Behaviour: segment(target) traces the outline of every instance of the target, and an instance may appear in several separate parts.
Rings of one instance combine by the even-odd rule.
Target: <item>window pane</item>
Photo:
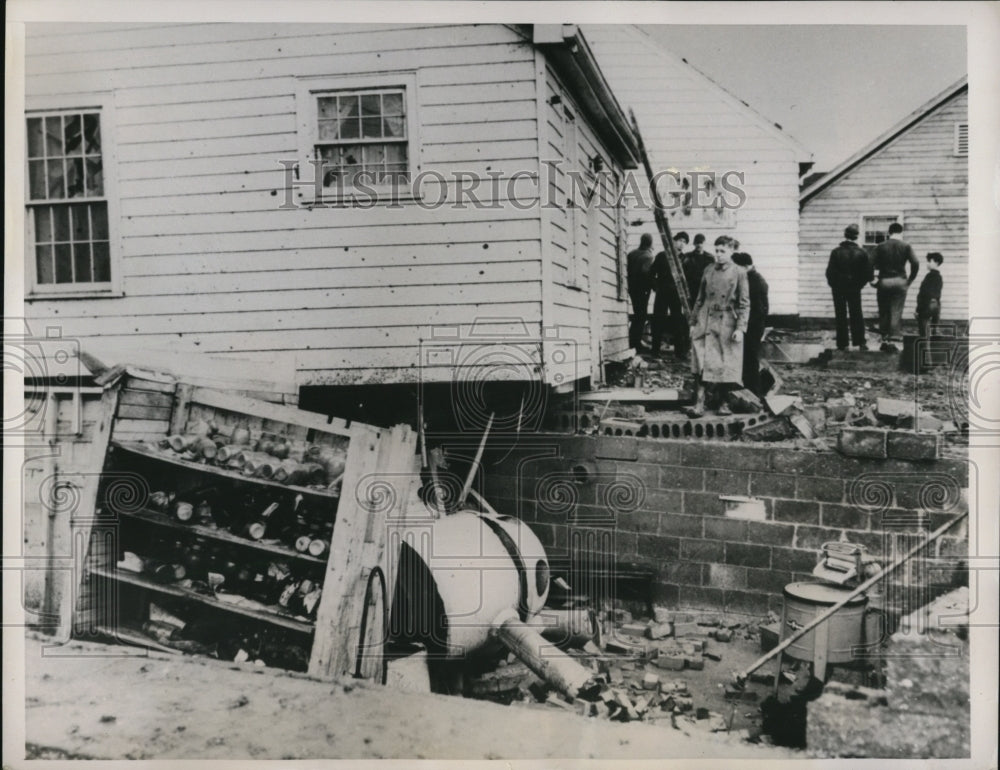
[[[379,94],[363,94],[361,97],[361,114],[364,116],[379,116],[381,111]]]
[[[323,141],[336,140],[338,137],[337,133],[338,125],[338,120],[320,120],[318,123],[318,140]]]
[[[41,118],[30,118],[27,122],[27,131],[28,157],[43,157],[44,153],[43,130],[43,122]]]
[[[61,159],[47,161],[48,181],[48,198],[62,199],[66,197],[65,193],[63,163]]]
[[[336,97],[317,97],[317,111],[319,119],[331,119],[337,116],[337,102]]]
[[[46,144],[47,157],[57,157],[63,155],[61,116],[52,116],[45,118]]]
[[[386,151],[386,146],[381,144],[371,144],[364,147],[364,163],[366,167],[374,165],[381,167],[385,161]]]
[[[67,185],[67,197],[72,198],[83,197],[84,193],[83,166],[83,158],[77,157],[66,159],[66,165],[67,177],[66,181]]]
[[[351,117],[355,117],[359,115],[359,95],[353,94],[351,95],[343,95],[338,97],[338,115],[342,118]]]
[[[35,243],[48,243],[52,241],[52,230],[51,211],[49,207],[43,206],[34,208],[35,236]]]
[[[36,248],[36,266],[37,270],[36,274],[38,283],[54,283],[53,253],[51,245],[38,245]]]
[[[390,116],[403,115],[403,95],[399,93],[392,94],[383,94],[383,115]]]
[[[363,156],[361,145],[346,145],[340,147],[340,163],[345,166],[350,165],[361,165]]]
[[[103,196],[104,192],[103,187],[103,178],[102,161],[101,156],[89,156],[85,158],[86,178],[86,196]]]
[[[109,248],[108,243],[104,242],[98,242],[93,244],[93,271],[94,281],[99,282],[109,282],[111,278]]]
[[[101,152],[101,143],[99,114],[94,113],[84,115],[84,128],[85,150],[86,154],[97,154]]]
[[[55,236],[54,241],[70,241],[69,212],[65,205],[51,207],[55,225],[54,232]]]
[[[383,119],[384,136],[389,137],[400,138],[405,136],[405,120],[401,117],[389,117]]]
[[[90,205],[91,212],[92,234],[93,241],[108,241],[107,207],[107,203],[101,203],[95,203]]]
[[[366,138],[378,138],[382,136],[381,131],[381,119],[376,117],[377,118],[362,118],[362,136]]]
[[[71,248],[69,244],[57,244],[55,247],[55,283],[71,283],[73,280],[72,271]]]
[[[29,195],[32,200],[43,200],[47,197],[46,193],[45,172],[45,160],[33,160],[29,162]]]
[[[356,118],[346,118],[341,121],[340,128],[340,137],[344,139],[354,139],[360,137],[359,120]]]
[[[90,250],[90,243],[75,243],[73,247],[75,278],[75,282],[92,282],[93,278],[91,269]]]
[[[401,143],[383,144],[386,161],[391,164],[402,164],[405,166],[407,159],[406,145]]]
[[[81,131],[81,122],[80,115],[68,115],[64,117],[64,143],[66,155],[81,155],[83,150],[83,145]]]
[[[75,242],[90,241],[90,236],[88,205],[75,205],[71,207],[72,240]]]

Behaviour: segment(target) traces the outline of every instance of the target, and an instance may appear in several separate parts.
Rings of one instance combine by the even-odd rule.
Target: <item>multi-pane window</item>
[[[410,182],[405,90],[396,88],[329,92],[316,94],[317,135],[314,145],[315,158],[323,161],[323,187],[348,189],[363,181],[368,184],[400,184]]]
[[[105,191],[100,112],[83,110],[32,115],[27,118],[28,210],[35,264],[35,283],[39,286],[58,284],[108,284],[112,280],[108,228],[108,205]]]
[[[874,247],[886,240],[888,236],[888,229],[890,225],[899,221],[899,217],[895,215],[880,215],[876,216],[862,216],[862,224],[864,239],[863,245],[867,247]]]

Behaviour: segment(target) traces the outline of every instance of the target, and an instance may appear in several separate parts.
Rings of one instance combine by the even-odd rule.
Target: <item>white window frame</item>
[[[102,168],[104,191],[103,199],[107,205],[109,256],[111,276],[110,282],[92,283],[38,283],[34,230],[27,163],[27,138],[25,132],[24,155],[24,195],[25,271],[26,277],[25,300],[71,298],[117,297],[123,295],[122,254],[119,225],[120,213],[117,179],[117,151],[115,139],[116,129],[113,99],[111,92],[99,92],[75,97],[55,96],[27,97],[21,130],[27,131],[27,118],[63,113],[97,111],[100,117]],[[100,201],[101,198],[80,198],[65,201],[82,203]]]
[[[865,224],[865,220],[869,218],[882,218],[895,217],[897,223],[905,227],[902,212],[896,211],[870,211],[857,215],[857,221],[860,227],[861,247],[874,249],[878,244],[869,244],[866,242],[865,235],[867,231]]]
[[[955,123],[954,131],[953,154],[957,157],[968,157],[969,136],[968,131],[969,123],[964,121]],[[961,152],[960,138],[964,128],[965,135],[965,151]]]
[[[379,204],[416,199],[414,184],[420,171],[421,147],[419,133],[419,85],[416,71],[408,70],[338,76],[315,76],[298,78],[296,92],[298,155],[298,204],[303,205],[317,204],[313,175],[314,146],[318,140],[317,98],[331,92],[373,89],[401,89],[404,93],[407,135],[407,160],[410,183],[393,188],[393,184],[370,184],[377,194]],[[364,202],[370,202],[369,194],[357,188],[345,187],[338,197],[332,189],[323,191],[322,204],[343,202],[358,192]]]

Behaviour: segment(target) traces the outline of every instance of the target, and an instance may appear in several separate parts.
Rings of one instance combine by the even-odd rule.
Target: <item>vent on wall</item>
[[[955,128],[954,154],[957,156],[968,156],[968,122],[956,123]]]

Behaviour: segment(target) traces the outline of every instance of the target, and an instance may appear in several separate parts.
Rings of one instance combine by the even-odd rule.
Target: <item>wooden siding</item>
[[[514,31],[501,25],[415,26],[393,25],[99,25],[75,26],[36,24],[27,29],[27,96],[31,98],[56,96],[72,107],[96,92],[113,92],[118,164],[106,171],[118,180],[120,249],[124,296],[114,298],[28,301],[26,311],[32,321],[60,323],[66,336],[139,348],[229,355],[269,362],[289,353],[295,357],[301,384],[392,382],[453,378],[453,368],[421,361],[422,346],[435,343],[435,327],[457,329],[462,340],[479,318],[479,328],[501,333],[517,318],[536,339],[542,324],[541,224],[537,206],[524,210],[507,204],[506,178],[515,172],[539,172],[535,50]],[[279,209],[284,198],[281,160],[298,159],[295,94],[299,78],[393,71],[417,72],[420,170],[502,174],[498,207],[426,210],[413,203],[370,209]],[[522,202],[537,194],[537,186],[522,180],[513,189]],[[432,179],[423,188],[428,201],[443,193]],[[478,194],[486,202],[495,200],[487,187]],[[455,182],[445,192],[454,200]]]
[[[551,67],[544,66],[544,116],[541,157],[543,168],[542,187],[545,192],[546,242],[548,249],[545,256],[551,276],[548,286],[551,299],[550,313],[545,320],[545,328],[558,330],[558,335],[546,351],[550,385],[597,374],[602,362],[619,358],[628,347],[627,322],[627,292],[618,292],[619,248],[617,229],[617,191],[612,189],[592,200],[593,212],[588,212],[579,187],[575,189],[566,171],[575,169],[589,189],[596,179],[590,167],[591,158],[601,156],[606,179],[613,188],[613,179],[621,177],[621,170],[602,146],[572,97]],[[569,348],[575,352],[572,362],[554,354],[557,349],[565,353]],[[595,344],[591,329],[598,331],[599,343]],[[566,203],[571,198],[577,203],[575,210]],[[563,378],[558,382],[552,380],[553,375]],[[596,310],[597,316],[592,325],[592,314]]]
[[[678,58],[661,49],[643,33],[628,25],[588,25],[583,29],[622,107],[634,109],[654,170],[707,170],[721,174],[729,170],[745,173],[746,203],[736,212],[731,226],[670,217],[672,231],[685,230],[692,239],[698,231],[706,235],[708,246],[722,233],[736,237],[768,282],[771,314],[794,314],[798,312],[798,162],[806,153],[792,140],[745,107]],[[651,209],[629,205],[629,248],[636,248],[642,232],[653,232],[657,251],[660,246]],[[648,182],[642,169],[634,173],[634,186],[648,201]]]
[[[863,215],[901,215],[904,228],[903,239],[911,244],[921,262],[921,273],[916,280],[918,285],[926,273],[926,253],[936,250],[944,255],[943,274],[942,319],[957,321],[968,318],[969,245],[968,230],[968,158],[954,155],[955,124],[968,121],[968,97],[965,89],[804,204],[800,220],[801,316],[833,317],[832,300],[824,277],[830,251],[841,241],[844,227],[852,222],[860,224]],[[875,290],[862,292],[865,316],[873,321],[878,317]],[[917,285],[909,291],[903,319],[912,319],[915,309]]]

